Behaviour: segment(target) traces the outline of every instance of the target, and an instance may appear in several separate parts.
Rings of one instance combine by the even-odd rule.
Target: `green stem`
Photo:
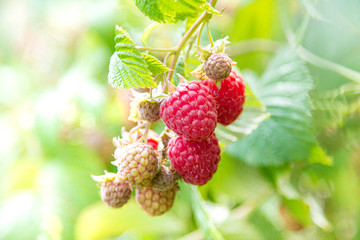
[[[210,30],[209,26],[209,22],[208,21],[206,22],[207,32],[208,36],[210,44],[211,44],[211,47],[215,46],[214,45],[214,44]]]
[[[174,70],[181,51],[184,47],[189,39],[197,29],[200,25],[205,19],[209,19],[207,18],[213,14],[206,12],[208,11],[204,11],[201,15],[194,23],[190,28],[185,34],[179,43],[175,48],[174,54],[172,62],[170,66],[170,69]],[[169,83],[173,75],[173,72],[175,71],[169,71],[167,78],[167,84]],[[217,1],[217,0],[210,0],[210,4],[214,7]]]
[[[200,45],[201,34],[205,23],[203,22],[200,28],[198,35],[197,42],[197,46],[201,46]]]
[[[360,73],[344,66],[320,57],[307,50],[304,47],[300,46],[296,49],[300,57],[304,60],[310,63],[319,67],[333,71],[344,77],[349,79],[355,82],[360,83]]]
[[[179,43],[175,48],[175,50],[172,62],[170,66],[170,69],[174,70],[175,67],[181,51],[182,49],[186,44],[186,43],[188,40],[204,20],[208,13],[205,10],[203,13],[195,22],[185,34],[181,41]],[[172,77],[174,71],[169,71],[167,78],[167,82],[169,82]]]
[[[162,52],[173,52],[177,49],[173,48],[156,48],[146,47],[136,46],[136,49],[141,50],[155,51]]]
[[[145,143],[147,141],[147,137],[150,127],[151,129],[151,124],[152,123],[146,122],[145,129],[143,135],[143,136],[137,141],[141,143]]]
[[[305,16],[305,17],[301,25],[297,31],[296,42],[296,46],[302,45],[301,44],[302,42],[307,28],[310,20],[310,16],[307,12]]]

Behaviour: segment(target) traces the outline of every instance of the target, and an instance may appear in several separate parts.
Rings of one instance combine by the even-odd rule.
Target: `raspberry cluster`
[[[245,89],[245,85],[241,76],[233,70],[231,70],[231,60],[225,53],[211,54],[204,67],[206,74],[212,76],[213,80],[210,79],[199,82],[193,81],[179,85],[173,93],[164,100],[160,106],[160,115],[167,127],[176,133],[178,137],[172,139],[168,146],[168,157],[171,163],[172,168],[183,178],[185,182],[196,185],[204,185],[210,180],[217,169],[218,164],[220,160],[220,150],[217,138],[214,132],[217,123],[228,125],[235,121],[242,112],[245,97],[244,93]],[[219,89],[214,81],[215,80],[221,80],[221,85]]]
[[[114,154],[115,160],[111,163],[118,168],[117,173],[110,173],[106,172],[103,176],[93,176],[94,180],[100,182],[101,186],[100,191],[101,199],[109,206],[115,208],[121,207],[130,199],[133,188],[136,188],[136,200],[145,212],[151,216],[161,215],[167,211],[172,207],[178,187],[176,180],[179,178],[169,168],[161,164],[161,151],[157,151],[160,141],[159,136],[154,132],[150,130],[146,133],[144,129],[137,129],[136,127],[129,132],[122,131],[122,138],[114,138],[113,142],[116,147]]]
[[[171,209],[177,192],[179,188],[177,182],[181,178],[187,183],[201,186],[210,181],[217,170],[220,159],[220,150],[219,143],[214,131],[218,123],[228,125],[235,121],[242,111],[245,98],[244,94],[245,86],[242,77],[231,68],[233,61],[224,53],[212,53],[204,64],[204,71],[207,77],[200,77],[207,80],[182,83],[169,95],[161,97],[146,96],[139,99],[133,98],[130,119],[139,122],[136,126],[128,132],[122,129],[122,137],[114,138],[113,142],[116,148],[114,154],[115,161],[111,163],[117,167],[117,173],[106,173],[102,176],[92,177],[101,184],[100,194],[103,201],[109,206],[115,208],[122,207],[130,198],[135,187],[135,199],[146,213],[151,216],[161,215]],[[151,125],[161,119],[165,122],[166,126],[160,136],[150,129]]]
[[[245,99],[245,85],[242,77],[236,71],[232,70],[229,76],[222,80],[220,88],[217,87],[214,81],[210,80],[202,81],[203,84],[208,87],[211,93],[216,100],[218,108],[217,109],[218,113],[217,122],[223,125],[228,125],[234,122],[242,112]]]

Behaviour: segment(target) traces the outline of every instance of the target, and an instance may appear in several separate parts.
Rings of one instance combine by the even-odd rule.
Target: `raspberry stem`
[[[155,51],[162,52],[173,52],[177,49],[173,48],[156,48],[148,47],[136,46],[136,49],[141,50]]]
[[[143,142],[144,144],[147,140],[147,137],[149,130],[150,129],[152,124],[148,122],[146,122],[145,129],[143,135],[139,140],[138,142]]]
[[[198,47],[200,44],[201,35],[204,25],[204,21],[201,26],[198,34],[197,45]]]
[[[175,48],[174,54],[170,67],[170,69],[174,70],[181,51],[184,47],[189,39],[201,24],[203,21],[209,19],[207,18],[213,14],[209,13],[205,10],[201,15],[194,23],[190,28],[185,34],[181,40]],[[175,71],[169,71],[167,78],[167,85],[168,85],[173,75],[173,72]],[[210,4],[214,7],[217,1],[217,0],[210,0]]]
[[[206,24],[207,32],[210,44],[211,44],[211,48],[212,46],[213,48],[214,44],[210,30],[209,26],[209,22],[207,20]]]

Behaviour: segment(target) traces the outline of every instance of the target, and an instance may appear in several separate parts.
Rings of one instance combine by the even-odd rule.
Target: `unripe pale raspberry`
[[[224,79],[228,77],[231,71],[232,67],[232,61],[228,56],[227,54],[223,53],[212,53],[207,59],[204,65],[204,70],[207,77],[211,79],[216,81]]]
[[[130,184],[122,180],[115,174],[109,173],[104,174],[106,175],[100,176],[93,176],[94,180],[95,180],[101,183],[100,194],[102,201],[108,205],[110,207],[114,208],[118,208],[122,206],[130,199],[132,191]]]
[[[213,132],[216,126],[217,113],[216,108],[216,101],[210,93],[208,88],[199,82],[192,81],[188,83],[180,84],[175,91],[162,102],[160,109],[160,114],[167,127],[179,135],[188,140],[197,141],[201,141],[209,137]]]
[[[176,183],[174,174],[171,172],[169,168],[165,166],[161,166],[161,169],[152,181],[150,185],[153,189],[163,191],[171,189]]]
[[[134,131],[130,133],[122,129],[121,138],[117,137],[118,138],[113,138],[113,144],[118,148],[116,149],[120,149],[122,148],[124,144],[130,144],[136,142],[143,136],[144,130],[145,129],[139,129]],[[151,146],[156,150],[158,146],[160,139],[159,135],[155,132],[149,128],[147,136],[147,143]],[[116,155],[115,153],[114,156]],[[117,158],[116,156],[115,159]]]
[[[142,208],[148,215],[153,216],[157,216],[162,214],[166,212],[172,208],[176,193],[178,191],[178,187],[176,184],[174,187],[169,190],[163,191],[156,190],[150,187],[138,188],[136,190],[136,201],[140,204]]]
[[[218,108],[218,114],[217,121],[223,125],[228,125],[234,122],[242,112],[245,99],[245,84],[242,77],[236,71],[232,71],[229,77],[222,81],[220,89],[218,89],[213,81],[209,80],[202,81],[202,83],[208,87],[215,98],[217,102]]]
[[[134,143],[129,145],[122,148],[118,154],[119,157],[115,161],[111,162],[118,167],[118,173],[121,178],[127,181],[133,185],[142,186],[147,186],[156,175],[160,167],[158,161],[157,154],[154,149],[150,145],[143,143]]]
[[[218,163],[220,160],[220,150],[216,136],[213,133],[209,138],[200,142],[188,141],[180,137],[175,138],[170,141],[169,146],[168,153],[169,159],[173,167],[183,178],[185,182],[196,185],[203,185],[210,180],[217,169]]]
[[[160,118],[160,102],[154,101],[147,101],[143,102],[140,102],[138,106],[139,116],[140,114],[140,119],[143,120],[153,123],[157,122]]]

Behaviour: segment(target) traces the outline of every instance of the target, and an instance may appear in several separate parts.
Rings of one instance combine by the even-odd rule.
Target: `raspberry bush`
[[[199,3],[207,9],[198,18],[187,31],[176,47],[165,49],[147,47],[147,42],[142,39],[144,46],[137,46],[125,29],[116,25],[115,47],[116,51],[112,57],[110,63],[109,81],[113,87],[120,88],[132,89],[131,108],[129,119],[138,124],[127,132],[122,129],[122,136],[114,138],[113,142],[116,148],[113,163],[117,168],[116,176],[123,182],[136,188],[136,200],[149,215],[159,215],[169,210],[173,203],[178,187],[178,181],[200,186],[209,182],[217,171],[221,156],[221,151],[215,131],[218,123],[228,125],[236,120],[242,111],[245,98],[245,85],[242,78],[233,67],[234,63],[226,53],[226,46],[229,42],[224,38],[214,42],[208,30],[209,45],[200,46],[202,28],[207,25],[213,14],[221,14],[214,7],[216,1],[198,3],[192,1],[193,7],[200,7]],[[189,70],[184,68],[188,55],[199,56],[199,66],[192,69],[193,80],[189,78]],[[159,136],[150,129],[160,119],[165,123],[165,127]],[[138,1],[137,6],[152,19],[153,14],[143,7],[142,2]],[[162,62],[157,58],[155,52],[168,52]],[[192,45],[196,35],[198,39],[196,46]],[[150,31],[146,31],[144,38],[149,38]],[[164,18],[163,22],[171,22],[172,20]],[[187,47],[187,53],[182,52]],[[215,84],[221,84],[220,89]]]
[[[216,1],[195,0],[185,1],[170,1],[177,13],[170,18],[168,12],[144,1],[138,0],[135,5],[149,18],[160,23],[172,23],[187,19],[186,30],[176,46],[168,48],[158,48],[148,46],[150,35],[157,25],[150,25],[141,36],[142,45],[137,44],[126,30],[118,25],[115,29],[115,52],[111,58],[109,70],[109,83],[115,88],[130,89],[130,120],[137,124],[127,132],[123,127],[121,135],[114,138],[113,142],[116,148],[113,163],[117,168],[115,175],[126,191],[110,190],[102,185],[101,194],[103,201],[110,206],[120,207],[125,204],[130,197],[131,188],[135,188],[135,199],[142,209],[150,216],[158,216],[170,211],[179,193],[189,197],[197,219],[209,219],[202,227],[209,234],[217,239],[222,239],[221,235],[213,226],[207,215],[203,202],[197,188],[211,182],[217,171],[222,165],[222,151],[228,144],[229,153],[238,151],[237,146],[246,157],[256,164],[266,165],[268,155],[271,161],[279,161],[271,155],[275,150],[269,149],[262,155],[251,155],[245,150],[256,147],[257,143],[264,144],[265,139],[260,135],[255,141],[251,137],[259,133],[248,135],[273,113],[273,124],[277,125],[277,110],[271,111],[276,103],[276,95],[266,88],[257,90],[265,92],[260,100],[247,86],[245,78],[236,67],[236,63],[228,52],[229,38],[225,37],[214,41],[209,28],[209,23],[213,15],[222,15],[215,7]],[[260,80],[271,85],[276,77],[270,71]],[[299,144],[317,144],[311,140],[298,139]],[[286,70],[291,69],[291,63],[279,79],[289,78]],[[283,57],[290,62],[296,61],[293,55]],[[260,101],[267,98],[272,98],[274,106],[269,100],[265,105]],[[202,37],[202,31],[207,28],[207,37]],[[299,117],[299,121],[305,116],[294,113],[295,118]],[[308,131],[307,126],[299,126],[300,130]],[[240,145],[238,140],[249,135]],[[197,15],[196,19],[191,20],[186,17]],[[288,150],[286,143],[282,143],[284,149]],[[274,143],[276,151],[281,148]],[[282,90],[280,85],[275,90]],[[304,102],[299,101],[300,108]],[[275,66],[279,63],[274,59]],[[279,131],[286,130],[279,127]]]
[[[360,239],[359,189],[360,181],[360,95],[359,0],[287,0],[133,0],[71,1],[54,0],[45,1],[4,1],[0,3],[1,34],[0,43],[0,127],[1,137],[0,240],[33,239],[133,239],[282,239],[286,240],[303,239]],[[89,173],[102,176],[91,178]],[[164,107],[161,119],[161,103]]]

